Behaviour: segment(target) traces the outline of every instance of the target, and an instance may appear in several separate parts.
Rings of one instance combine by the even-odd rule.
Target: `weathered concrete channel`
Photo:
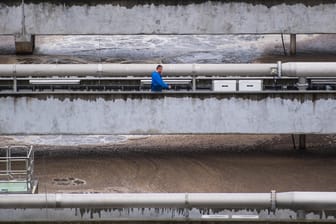
[[[37,146],[36,175],[40,181],[40,192],[117,192],[233,192],[246,191],[257,192],[275,189],[279,191],[302,190],[335,191],[335,155],[334,150],[336,127],[335,91],[317,92],[263,92],[259,93],[167,92],[156,94],[148,92],[82,92],[60,93],[54,92],[0,93],[0,143],[7,143],[3,139],[5,134],[28,136],[34,134],[66,134],[67,138],[71,138],[70,134],[114,134],[154,135],[143,141],[123,142],[117,144],[91,145],[84,146],[77,143],[73,146]],[[335,0],[257,0],[238,0],[216,1],[196,0],[186,1],[164,0],[156,1],[148,0],[132,1],[84,0],[80,1],[42,0],[9,1],[0,2],[0,34],[15,36],[16,50],[28,53],[34,49],[35,35],[58,34],[62,35],[123,34],[134,35],[182,35],[195,34],[215,36],[226,34],[289,34],[336,33],[336,26],[333,22],[336,5]],[[278,221],[282,223],[334,222],[335,212],[307,211],[303,220],[298,211],[286,210],[223,210],[213,211],[206,209],[197,210],[149,209],[142,210],[120,209],[45,209],[38,210],[16,210],[6,209],[0,210],[0,222],[23,222],[112,223],[160,223],[164,222],[185,223],[243,222],[254,223]],[[326,136],[310,135],[307,139],[308,151],[302,154],[293,151],[289,134],[327,134]],[[210,134],[209,136],[191,135],[189,140],[183,134]],[[320,140],[329,142],[326,152]],[[99,37],[93,51],[101,48]],[[267,134],[264,138],[260,135],[250,136],[240,134]],[[253,143],[244,145],[251,138]],[[141,59],[144,52],[138,50]],[[185,60],[197,60],[191,56]],[[271,134],[286,134],[285,137]],[[256,215],[260,220],[253,220]]]

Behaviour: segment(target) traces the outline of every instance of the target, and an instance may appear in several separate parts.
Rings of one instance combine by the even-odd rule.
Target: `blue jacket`
[[[161,89],[167,89],[169,88],[167,84],[163,81],[161,75],[156,71],[155,70],[152,74],[152,79],[151,90],[154,91],[159,91],[159,92],[163,90]]]

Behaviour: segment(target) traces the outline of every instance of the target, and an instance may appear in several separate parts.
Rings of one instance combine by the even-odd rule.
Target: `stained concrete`
[[[133,1],[125,0],[73,0],[25,0],[25,3],[35,4],[42,3],[50,3],[58,5],[70,6],[79,5],[77,6],[87,5],[91,6],[102,5],[110,5],[108,4],[115,5],[124,6],[128,8],[131,8],[138,5],[150,4],[157,5],[180,5],[201,4],[207,2],[233,2],[250,3],[254,5],[259,5],[257,4],[264,5],[270,7],[278,5],[285,3],[290,5],[297,4],[303,4],[307,6],[314,6],[322,4],[327,4],[334,3],[334,0],[182,0],[184,1],[176,0],[131,0]],[[21,5],[22,0],[3,0],[2,4],[9,6],[17,5]]]
[[[336,123],[335,114],[336,110],[334,94],[269,94],[256,95],[242,94],[238,95],[230,94],[180,94],[176,93],[168,94],[125,94],[115,95],[106,93],[105,95],[88,94],[84,95],[77,94],[67,95],[45,95],[40,97],[32,95],[22,96],[6,96],[0,98],[0,105],[7,105],[0,108],[0,134],[184,134],[188,133],[203,134],[255,133],[259,134],[296,133],[312,133],[327,134],[336,133]]]
[[[22,7],[17,3],[11,3],[5,2],[1,4],[0,13],[0,34],[8,34],[13,35],[24,31],[28,34],[153,34],[202,34],[273,33],[336,33],[336,25],[333,21],[336,8],[336,3],[332,1],[277,1],[234,1],[188,1],[184,3],[180,1],[137,1],[93,1],[89,3],[85,1],[27,1],[24,7],[24,18],[22,14]]]
[[[33,35],[27,35],[29,36],[24,36],[17,38],[15,38],[15,45],[16,53],[19,54],[32,54],[34,51],[35,40],[35,36]]]

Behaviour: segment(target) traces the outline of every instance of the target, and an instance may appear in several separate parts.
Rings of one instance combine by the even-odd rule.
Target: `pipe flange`
[[[16,74],[17,71],[16,66],[18,64],[14,63],[16,64],[13,64],[13,68],[12,73],[15,74]]]
[[[277,63],[277,72],[278,78],[281,78],[282,76],[282,63],[283,62],[279,61]]]
[[[188,193],[185,193],[185,205],[188,209],[189,207],[189,197]]]
[[[273,190],[271,192],[271,210],[275,210],[276,208],[276,192],[277,191]]]

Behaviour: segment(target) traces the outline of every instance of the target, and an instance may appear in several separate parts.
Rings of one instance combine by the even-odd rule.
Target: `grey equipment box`
[[[222,92],[233,92],[237,91],[237,81],[235,80],[213,80],[212,87],[213,91]]]
[[[239,88],[239,91],[243,92],[244,91],[248,92],[249,91],[253,92],[256,91],[262,91],[263,89],[263,84],[262,80],[239,80],[238,84]]]

